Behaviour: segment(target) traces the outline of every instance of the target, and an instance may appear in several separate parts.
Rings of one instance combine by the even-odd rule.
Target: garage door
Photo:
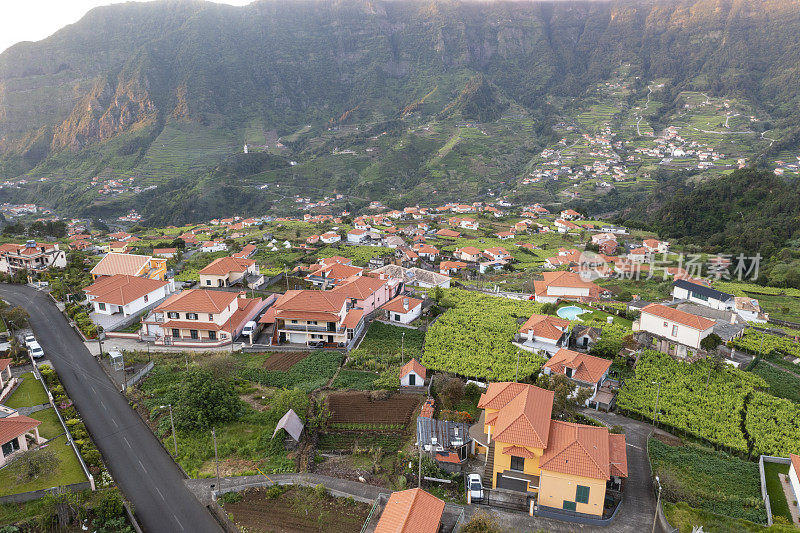
[[[497,480],[496,487],[504,489],[517,491],[522,492],[527,492],[528,482],[525,480],[521,480],[508,477],[503,477],[502,473],[497,473]]]

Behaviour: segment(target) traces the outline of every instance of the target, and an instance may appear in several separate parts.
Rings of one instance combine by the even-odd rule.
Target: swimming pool
[[[557,310],[557,315],[562,318],[569,320],[579,320],[578,315],[589,312],[589,311],[573,305],[574,306],[569,306],[563,307]]]

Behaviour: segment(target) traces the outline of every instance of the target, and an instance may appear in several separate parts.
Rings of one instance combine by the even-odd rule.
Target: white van
[[[255,330],[257,326],[256,322],[254,321],[250,321],[245,324],[245,325],[241,333],[242,337],[243,336],[249,337]]]

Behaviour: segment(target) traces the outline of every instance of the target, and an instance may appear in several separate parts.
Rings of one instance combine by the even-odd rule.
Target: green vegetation
[[[678,529],[680,533],[692,533],[697,526],[702,526],[704,532],[713,533],[745,532],[750,533],[793,533],[793,526],[777,525],[767,528],[759,524],[716,514],[711,512],[692,508],[686,503],[674,503],[665,502],[664,507],[666,516],[669,523]]]
[[[46,449],[55,455],[55,466],[42,473],[31,480],[19,482],[15,479],[13,468],[7,468],[0,470],[0,496],[17,493],[38,490],[58,486],[78,483],[88,480],[84,474],[78,459],[72,447],[67,445],[66,435],[62,435],[49,443]],[[33,450],[29,453],[35,454],[39,450]]]
[[[791,524],[792,518],[789,508],[789,505],[779,478],[777,474],[783,474],[788,476],[790,465],[764,461],[764,472],[767,491],[770,501],[771,510],[773,517],[780,516],[785,517]]]
[[[517,348],[512,343],[519,328],[517,318],[528,318],[531,314],[540,311],[541,305],[534,302],[513,300],[456,289],[446,289],[440,304],[450,308],[431,325],[426,334],[422,364],[431,369],[455,373],[463,376],[483,378],[494,380],[511,380],[515,378],[517,361],[519,356],[519,378],[536,374],[544,361],[540,356]]]
[[[89,519],[93,531],[101,532],[132,533],[133,529],[129,526],[125,516],[121,496],[117,490],[112,488],[93,492],[88,490],[79,492],[67,492],[59,494],[48,494],[41,498],[23,503],[12,503],[0,504],[0,521],[5,527],[0,529],[5,532],[14,533],[21,531],[44,531],[66,527],[71,529],[80,527],[77,523]]]
[[[758,523],[766,523],[766,509],[760,493],[760,480],[758,464],[698,445],[671,446],[651,438],[648,442],[648,451],[655,475],[659,476],[663,491],[662,496],[665,501],[676,503],[684,502],[695,508],[731,517]]]
[[[314,351],[307,357],[295,364],[288,371],[266,370],[255,366],[259,361],[263,362],[266,358],[256,357],[250,354],[246,354],[250,360],[250,364],[239,372],[240,377],[265,386],[274,387],[295,388],[310,392],[324,385],[332,378],[342,362],[343,354],[337,351]]]
[[[16,409],[22,407],[28,407],[40,405],[48,403],[48,398],[43,386],[35,377],[31,371],[20,376],[22,381],[7,400],[4,405]]]
[[[767,354],[771,352],[775,352],[796,357],[800,357],[800,343],[795,342],[792,338],[768,334],[752,329],[748,328],[742,337],[734,339],[730,342],[734,347],[743,351],[753,354]]]
[[[371,390],[375,388],[375,381],[379,378],[379,374],[372,372],[341,369],[332,384],[332,388],[338,389]]]
[[[800,375],[777,369],[771,366],[762,360],[758,360],[755,364],[749,371],[761,377],[768,383],[769,387],[768,392],[773,395],[800,403]]]
[[[712,362],[706,359],[690,364],[673,360],[670,356],[652,351],[645,351],[637,363],[635,376],[626,381],[617,398],[617,407],[648,419],[653,419],[656,395],[660,384],[658,412],[658,423],[701,438],[720,447],[745,453],[749,451],[747,438],[742,430],[741,421],[745,413],[746,399],[759,387],[766,388],[766,383],[760,377],[727,367],[714,368]],[[752,409],[747,409],[748,418]]]
[[[761,454],[779,456],[786,456],[790,453],[797,453],[800,440],[800,405],[791,401],[775,397],[763,392],[755,391],[748,403],[744,424],[752,443],[752,450],[755,455]]]
[[[52,408],[48,408],[31,414],[30,417],[43,422],[38,428],[39,434],[42,438],[51,439],[65,432],[54,409]]]
[[[373,321],[370,325],[358,348],[350,352],[349,357],[348,367],[356,369],[371,370],[384,370],[392,366],[400,365],[414,357],[420,359],[426,335],[418,330],[400,327]]]

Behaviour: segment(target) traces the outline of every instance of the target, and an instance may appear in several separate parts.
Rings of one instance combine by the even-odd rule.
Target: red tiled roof
[[[796,474],[800,477],[800,455],[792,454],[790,454],[790,456],[791,464],[794,469]]]
[[[116,305],[125,305],[153,292],[168,284],[166,281],[156,280],[134,276],[117,274],[117,275],[100,277],[95,283],[84,289],[87,294],[94,296],[93,300],[98,302]]]
[[[0,418],[0,444],[4,444],[14,439],[39,426],[43,422],[21,415]]]
[[[518,457],[530,458],[531,459],[537,456],[532,452],[526,448],[518,446],[508,446],[503,449],[502,453],[505,455],[517,456]]]
[[[157,311],[179,311],[201,313],[219,313],[228,307],[233,301],[239,297],[239,293],[222,291],[215,291],[200,289],[191,289],[174,294],[155,309]]]
[[[135,276],[148,265],[150,257],[141,255],[114,253],[112,252],[105,255],[95,267],[91,271],[92,274],[99,275],[109,275],[122,274]]]
[[[556,340],[560,339],[566,329],[570,324],[569,320],[545,315],[534,314],[524,323],[518,332],[523,333],[532,330],[534,337]]]
[[[354,298],[358,300],[364,300],[368,298],[386,284],[385,280],[368,276],[357,276],[350,281],[331,290],[331,292],[335,292],[343,294],[350,298]]]
[[[572,378],[585,383],[598,383],[612,364],[611,360],[601,358],[578,352],[562,348],[551,358],[545,363],[544,368],[548,368],[555,373],[561,374],[565,374],[565,367],[573,368],[574,372]]]
[[[611,474],[610,457],[610,442],[608,429],[604,427],[597,427],[553,420],[550,423],[550,440],[540,460],[540,469],[591,478],[608,480]]]
[[[351,309],[346,315],[342,322],[342,326],[348,329],[356,329],[358,325],[362,319],[364,313],[362,309]]]
[[[238,258],[234,257],[222,257],[213,261],[208,265],[199,271],[199,274],[204,275],[212,275],[223,276],[233,272],[244,272],[251,266],[255,264],[255,260],[251,259]]]
[[[2,358],[4,359],[0,359],[0,371],[2,371],[9,367],[12,361],[12,359],[8,358]]]
[[[418,375],[425,381],[426,375],[426,368],[419,363],[414,357],[409,362],[404,365],[401,369],[399,376],[401,378],[413,371]]]
[[[704,331],[714,326],[716,322],[707,318],[695,315],[659,304],[653,304],[645,306],[640,313],[645,313],[659,317],[685,326],[700,331]]]
[[[445,505],[444,501],[419,488],[416,488],[393,493],[389,498],[373,533],[436,533],[439,529]]]
[[[390,312],[404,314],[413,310],[418,306],[422,304],[422,300],[417,299],[401,295],[399,295],[381,307]],[[404,301],[408,300],[408,308],[404,308]]]
[[[622,477],[627,477],[628,473],[627,454],[626,439],[624,434],[609,434],[609,456],[611,471],[611,475]]]
[[[523,387],[513,398],[500,408],[499,414],[495,426],[495,434],[494,438],[496,441],[544,449],[548,443],[549,424],[554,394],[553,392],[530,385],[523,385]]]

